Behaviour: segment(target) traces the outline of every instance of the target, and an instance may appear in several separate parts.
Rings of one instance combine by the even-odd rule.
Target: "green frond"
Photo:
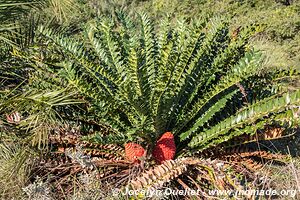
[[[245,55],[239,62],[236,66],[235,66],[223,77],[221,79],[216,85],[212,85],[212,87],[205,93],[203,97],[198,99],[197,101],[192,104],[191,108],[187,107],[183,109],[182,113],[177,122],[177,126],[176,132],[180,132],[184,126],[191,121],[206,104],[223,92],[234,86],[241,81],[254,74],[257,73],[260,66],[260,53],[250,52]]]
[[[141,45],[140,49],[141,59],[141,66],[140,66],[142,71],[145,72],[145,80],[147,81],[145,85],[144,84],[145,90],[148,86],[149,90],[151,88],[155,88],[155,85],[156,79],[155,79],[157,71],[155,64],[154,51],[155,46],[154,39],[155,35],[154,34],[154,28],[152,24],[152,22],[146,14],[142,14],[141,16],[140,14],[141,26]],[[150,95],[150,90],[149,93]]]
[[[78,71],[78,69],[83,72],[79,77],[74,76],[74,72],[72,78],[77,77],[69,83],[73,84],[77,88],[84,92],[94,99],[102,99],[107,102],[107,100],[112,101],[106,106],[110,106],[112,102],[118,103],[119,111],[123,111],[133,125],[138,123],[137,119],[139,112],[134,109],[136,106],[132,105],[132,102],[128,100],[128,96],[123,94],[129,94],[124,91],[121,81],[126,78],[124,74],[125,69],[121,60],[120,53],[118,49],[116,49],[116,44],[110,36],[109,25],[103,22],[100,27],[102,32],[104,32],[105,46],[107,48],[106,55],[108,55],[108,63],[110,64],[110,68],[114,69],[117,75],[113,75],[113,71],[109,71],[104,67],[95,65],[89,61],[88,52],[85,51],[82,46],[84,44],[78,44],[74,41],[68,39],[63,36],[56,37],[58,36],[52,37],[53,33],[48,31],[44,31],[46,36],[50,37],[62,47],[70,52],[73,58],[74,58],[79,62],[80,66],[74,66]],[[69,71],[71,75],[72,68],[68,67],[69,63],[65,69]],[[86,83],[87,78],[93,82],[89,83]],[[118,101],[118,99],[122,99],[124,101]],[[90,87],[86,85],[90,83]],[[90,88],[93,90],[89,92]],[[131,80],[128,77],[127,80]],[[43,29],[40,31],[43,32]],[[106,96],[109,95],[109,98]],[[103,90],[105,91],[103,94]]]
[[[86,51],[83,47],[83,44],[78,43],[66,37],[61,34],[56,33],[51,30],[48,30],[41,26],[39,30],[42,34],[49,38],[62,47],[65,51],[70,52],[72,57],[78,61],[82,67],[81,70],[86,70],[82,72],[88,73],[91,76],[99,83],[102,87],[99,88],[99,92],[104,90],[108,95],[113,96],[113,89],[115,86],[113,79],[114,80],[111,76],[109,72],[108,72],[102,67],[98,67],[94,64],[89,61],[88,53]],[[105,80],[109,80],[109,82],[103,81]]]
[[[204,35],[202,31],[203,27],[201,26],[196,28],[189,36],[191,39],[191,43],[183,46],[184,51],[183,51],[172,74],[172,79],[169,87],[173,89],[177,96],[179,92],[183,93],[188,89],[186,88],[182,88],[183,86],[187,87],[188,84],[193,90],[194,86],[193,81],[198,80],[200,71],[201,73],[204,68],[210,68],[211,61],[225,45],[226,35],[227,31],[226,30],[227,28],[225,23],[221,21],[217,21],[207,26],[212,25],[212,28],[206,33]]]
[[[104,21],[100,21],[98,26],[100,31],[100,34],[104,34],[102,36],[102,42],[104,43],[104,47],[107,48],[106,55],[106,59],[108,59],[109,63],[111,66],[111,68],[114,68],[119,76],[118,78],[122,80],[120,80],[122,83],[123,79],[123,69],[124,71],[123,60],[122,55],[120,51],[120,48],[116,40],[117,38],[113,37],[112,30],[112,24],[107,20],[102,20]]]
[[[223,22],[219,22],[218,24],[213,26],[215,29],[205,35],[203,32],[203,24],[198,25],[200,26],[191,27],[191,29],[186,30],[186,34],[189,34],[183,36],[182,44],[180,44],[180,53],[177,59],[177,63],[175,64],[170,77],[168,84],[164,90],[164,97],[162,104],[163,109],[161,112],[171,109],[172,111],[168,113],[165,117],[169,119],[168,124],[164,125],[170,129],[169,125],[173,116],[177,114],[177,106],[180,107],[186,103],[181,101],[181,97],[187,95],[191,91],[195,90],[195,82],[199,80],[199,75],[204,68],[209,68],[209,63],[206,63],[205,59],[209,60],[209,56],[214,57],[217,53],[216,49],[222,49],[217,47],[221,38],[225,37],[219,32],[222,32],[222,28],[226,27]],[[225,36],[226,35],[226,31],[224,31]],[[221,27],[215,28],[215,27],[219,26]],[[172,97],[175,96],[176,98]]]
[[[154,94],[151,102],[152,112],[155,117],[154,124],[155,122],[155,128],[158,133],[162,132],[165,128],[165,125],[167,121],[167,117],[166,113],[164,109],[165,108],[162,104],[165,102],[165,98],[169,95],[164,94],[167,92],[168,85],[171,79],[173,70],[174,70],[176,64],[182,50],[183,44],[186,38],[185,33],[186,28],[183,21],[177,21],[176,28],[171,29],[167,32],[161,32],[161,37],[166,37],[167,42],[165,46],[161,46],[160,41],[158,41],[158,53],[162,53],[158,57],[158,65],[157,88],[154,88]],[[164,62],[162,66],[162,61]]]
[[[211,105],[207,111],[202,114],[188,130],[180,134],[180,140],[182,141],[188,138],[194,133],[196,133],[199,129],[201,127],[213,117],[215,113],[219,112],[222,109],[226,106],[227,101],[229,101],[237,92],[237,90],[233,90],[235,91],[231,92],[224,96],[215,103]]]
[[[284,111],[285,109],[289,109],[289,105],[298,105],[299,103],[300,92],[299,90],[290,94],[288,93],[279,98],[273,98],[267,101],[258,102],[254,105],[250,105],[247,109],[243,110],[228,118],[220,122],[216,125],[207,130],[202,131],[204,132],[199,133],[190,141],[189,146],[193,147],[193,148],[197,147],[200,149],[207,148],[206,144],[207,145],[217,144],[225,139],[218,140],[215,138],[221,137],[225,137],[229,139],[235,136],[241,135],[244,132],[238,131],[234,134],[226,135],[229,131],[234,129],[241,128],[245,125],[253,123],[257,120],[269,115],[271,113],[276,113]]]

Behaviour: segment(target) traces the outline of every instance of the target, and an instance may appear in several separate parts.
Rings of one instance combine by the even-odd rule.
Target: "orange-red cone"
[[[145,150],[141,145],[134,143],[128,143],[126,144],[125,145],[125,155],[127,159],[135,163],[140,163],[140,162],[139,158],[143,157],[145,152]]]
[[[166,160],[173,160],[176,152],[176,147],[173,134],[170,132],[165,132],[161,137],[156,143],[156,145],[152,153],[152,155],[155,160],[158,164],[160,164]]]

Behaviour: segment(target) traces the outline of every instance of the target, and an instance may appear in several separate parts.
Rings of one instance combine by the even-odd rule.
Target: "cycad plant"
[[[222,20],[213,20],[193,21],[187,26],[181,20],[175,24],[163,23],[155,27],[146,15],[139,16],[140,23],[136,24],[120,13],[118,22],[103,19],[91,22],[85,30],[85,40],[80,39],[74,40],[53,31],[41,28],[41,33],[52,41],[63,52],[65,57],[61,63],[52,63],[60,67],[58,71],[58,77],[64,80],[65,84],[71,87],[88,100],[90,104],[88,110],[94,113],[99,122],[112,128],[112,132],[131,140],[142,141],[146,144],[153,144],[165,132],[170,131],[177,137],[178,143],[187,141],[189,148],[203,150],[219,144],[243,133],[254,133],[259,124],[253,125],[258,121],[270,115],[289,113],[290,107],[299,103],[298,92],[282,94],[272,83],[262,83],[270,85],[261,85],[260,91],[249,91],[256,94],[253,98],[244,90],[252,90],[250,84],[255,84],[251,78],[264,78],[262,67],[263,63],[260,53],[250,49],[247,45],[247,40],[255,30],[247,28],[241,31],[237,37],[230,36],[227,23]]]
[[[87,136],[81,138],[85,145],[95,143],[105,150],[109,150],[108,144],[123,144],[130,142],[138,143],[146,149],[146,161],[150,159],[157,140],[166,132],[170,132],[175,136],[176,154],[177,161],[168,161],[160,174],[154,173],[155,169],[142,175],[150,180],[143,185],[148,187],[155,176],[166,174],[167,178],[153,185],[158,185],[178,176],[187,170],[189,165],[198,165],[197,170],[202,163],[210,161],[185,159],[180,157],[206,155],[207,151],[216,152],[216,147],[236,146],[226,142],[240,136],[255,135],[265,128],[267,124],[281,124],[298,122],[299,118],[294,113],[294,108],[300,104],[300,90],[288,91],[276,81],[297,72],[291,71],[279,71],[268,73],[263,70],[264,60],[261,54],[248,46],[247,41],[257,31],[255,26],[242,28],[238,33],[232,34],[225,19],[204,19],[187,22],[183,20],[175,22],[164,21],[157,26],[144,14],[130,18],[120,11],[115,18],[99,18],[88,23],[84,30],[84,34],[73,38],[58,31],[40,27],[38,45],[23,52],[15,52],[16,56],[26,59],[36,70],[31,76],[27,90],[44,93],[55,90],[70,92],[82,103],[76,107],[65,102],[50,105],[42,101],[38,104],[47,106],[54,111],[59,119],[82,126],[89,124],[95,129],[99,127],[108,127],[108,132],[95,131]],[[138,184],[143,178],[132,181],[132,186],[144,184]],[[30,108],[25,113],[33,114]]]

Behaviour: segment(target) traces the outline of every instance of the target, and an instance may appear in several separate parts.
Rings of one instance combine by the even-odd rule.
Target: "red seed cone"
[[[125,146],[125,155],[127,159],[135,163],[140,163],[140,162],[139,158],[143,157],[145,152],[145,150],[141,145],[134,143],[126,143]]]
[[[176,152],[176,147],[173,134],[170,132],[165,132],[161,137],[156,143],[156,145],[153,150],[152,155],[156,162],[159,164],[167,160],[173,160]]]

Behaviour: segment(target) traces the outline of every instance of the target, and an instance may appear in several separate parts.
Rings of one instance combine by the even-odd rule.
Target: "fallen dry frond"
[[[164,183],[168,182],[182,174],[187,168],[187,164],[184,163],[182,159],[179,159],[175,160],[168,160],[164,162],[160,165],[158,165],[148,170],[143,173],[138,177],[130,182],[129,184],[132,188],[136,190],[141,189],[154,189],[162,187]]]

